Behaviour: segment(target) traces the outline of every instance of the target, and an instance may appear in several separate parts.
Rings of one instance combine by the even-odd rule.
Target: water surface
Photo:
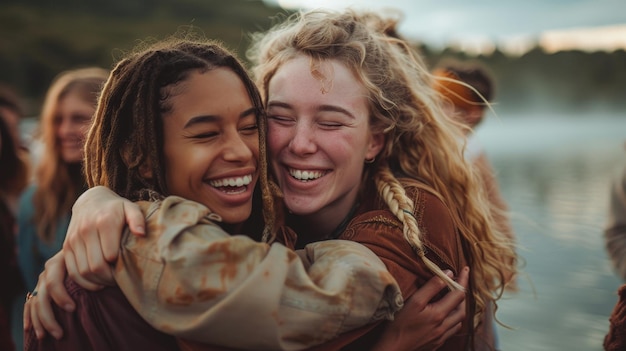
[[[621,282],[612,269],[604,247],[603,228],[607,216],[610,180],[626,163],[624,144],[626,140],[626,116],[558,116],[547,114],[539,116],[500,115],[499,119],[490,118],[477,132],[497,171],[502,192],[512,211],[512,223],[520,245],[519,253],[525,261],[524,274],[520,280],[520,293],[507,295],[501,303],[498,315],[501,321],[511,326],[511,330],[499,326],[501,348],[506,351],[529,350],[543,351],[562,350],[602,350],[602,341],[608,330],[608,318],[617,298],[616,291]]]

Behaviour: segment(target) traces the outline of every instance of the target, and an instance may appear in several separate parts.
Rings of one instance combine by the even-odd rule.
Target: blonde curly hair
[[[491,213],[491,204],[484,195],[481,183],[471,167],[463,157],[463,133],[461,125],[445,114],[439,96],[433,89],[433,78],[420,58],[407,42],[393,35],[398,19],[385,18],[370,12],[316,10],[294,14],[266,33],[257,33],[247,54],[254,65],[253,72],[265,101],[270,80],[281,65],[298,55],[305,54],[314,62],[337,60],[350,69],[367,91],[370,115],[369,121],[372,132],[385,134],[385,145],[374,163],[367,166],[363,177],[373,177],[380,196],[387,204],[391,212],[403,223],[404,236],[416,253],[435,274],[444,279],[452,289],[463,289],[424,255],[422,236],[415,219],[412,215],[414,205],[395,175],[409,176],[421,182],[447,205],[460,234],[470,245],[467,259],[471,267],[470,285],[476,304],[475,322],[479,321],[487,305],[499,299],[507,283],[517,271],[517,257],[512,243],[495,228]]]

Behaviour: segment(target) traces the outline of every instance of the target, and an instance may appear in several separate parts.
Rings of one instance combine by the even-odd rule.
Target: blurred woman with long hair
[[[19,262],[27,288],[36,286],[38,274],[43,270],[45,261],[52,256],[61,248],[70,219],[71,207],[77,198],[86,188],[86,182],[82,173],[84,141],[96,107],[100,90],[108,75],[106,70],[94,67],[66,71],[57,76],[48,90],[43,106],[40,123],[40,140],[42,147],[35,170],[33,183],[25,190],[20,199],[18,211],[18,242]]]

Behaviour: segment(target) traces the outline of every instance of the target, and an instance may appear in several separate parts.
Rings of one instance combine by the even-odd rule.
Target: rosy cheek
[[[268,130],[267,140],[268,150],[270,154],[275,154],[279,152],[280,146],[283,142],[282,140],[285,138],[284,133],[281,132],[279,128],[275,128],[270,127]]]

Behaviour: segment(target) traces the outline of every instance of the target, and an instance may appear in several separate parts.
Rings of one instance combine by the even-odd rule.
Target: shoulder
[[[221,217],[202,204],[176,196],[170,196],[161,200],[155,201],[140,201],[136,202],[146,218],[146,236],[133,236],[127,228],[122,239],[122,248],[127,254],[131,254],[158,262],[162,262],[162,251],[173,245],[178,250],[189,249],[188,255],[198,250],[197,242],[193,238],[197,237],[204,238],[211,236],[227,237],[229,236],[216,222],[221,222]]]
[[[428,187],[416,181],[408,179],[401,179],[408,196],[414,201],[414,210],[413,214],[417,220],[423,242],[426,247],[428,256],[441,266],[446,266],[454,271],[464,265],[463,252],[460,236],[451,211],[444,201],[441,196]]]
[[[459,235],[451,212],[440,196],[427,186],[416,180],[405,178],[399,178],[407,196],[415,203],[412,215],[416,218],[421,240],[426,247],[428,256],[443,268],[449,268],[456,272],[464,263],[463,252]],[[415,254],[404,237],[402,224],[392,212],[385,206],[381,206],[377,209],[372,209],[357,216],[353,219],[341,238],[361,242],[367,245],[377,246],[374,250],[378,255],[385,254],[389,256],[404,257],[408,260],[415,260]]]
[[[407,178],[401,178],[400,181],[407,195],[414,203],[414,214],[418,220],[422,220],[427,217],[433,215],[449,215],[450,213],[448,208],[442,199],[442,197],[431,188],[418,181]]]
[[[23,233],[29,231],[35,232],[36,227],[32,224],[35,219],[34,193],[36,189],[36,185],[30,185],[21,195],[19,200],[17,214],[16,216],[18,224],[18,232]]]
[[[169,196],[161,200],[155,201],[138,201],[136,203],[140,208],[148,221],[161,221],[174,222],[197,223],[206,220],[217,222],[221,222],[221,217],[202,204],[176,196]]]
[[[427,186],[416,180],[405,178],[399,179],[403,187],[408,198],[413,201],[414,207],[412,215],[417,219],[418,225],[422,230],[434,224],[438,224],[446,223],[453,229],[451,213],[446,205],[440,196]],[[377,227],[383,226],[392,231],[398,230],[402,231],[402,224],[394,214],[388,209],[387,205],[381,202],[377,205],[362,212],[353,218],[342,238],[348,235],[353,235],[356,227],[372,226]]]
[[[34,194],[37,188],[38,187],[34,184],[30,184],[22,193],[20,196],[19,201],[19,212],[26,211],[30,212],[30,209],[34,208],[33,207],[33,200]]]
[[[440,195],[436,194],[434,191],[423,186],[419,183],[409,183],[405,188],[407,195],[414,203],[414,210],[413,214],[417,220],[419,226],[427,240],[430,239],[429,232],[433,231],[438,232],[444,231],[450,233],[455,233],[455,226],[453,222],[452,214]]]

